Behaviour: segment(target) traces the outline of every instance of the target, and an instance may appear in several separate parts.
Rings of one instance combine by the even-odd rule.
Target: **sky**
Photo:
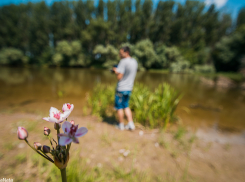
[[[226,12],[231,13],[233,18],[235,19],[239,10],[243,7],[245,7],[245,0],[199,0],[203,2],[204,1],[207,5],[211,5],[213,3],[215,4],[217,8]],[[0,0],[0,6],[2,6],[12,4],[18,4],[22,3],[33,2],[33,3],[43,1],[41,0]],[[50,5],[55,1],[63,1],[61,0],[43,0],[49,5]],[[174,0],[177,2],[183,3],[186,1],[184,0]],[[154,4],[155,6],[159,0],[153,0]],[[97,4],[99,0],[95,0],[95,4]],[[108,0],[103,0],[106,1]]]

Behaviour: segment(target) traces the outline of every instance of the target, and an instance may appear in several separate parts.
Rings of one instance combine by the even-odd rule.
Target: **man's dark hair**
[[[122,47],[121,48],[124,52],[128,52],[129,56],[130,54],[130,48],[127,46]]]

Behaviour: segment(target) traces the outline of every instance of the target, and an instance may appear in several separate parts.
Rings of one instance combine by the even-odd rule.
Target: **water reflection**
[[[24,106],[42,109],[42,105],[46,102],[52,103],[54,106],[59,103],[66,102],[73,102],[76,106],[76,108],[80,108],[79,113],[82,107],[86,103],[84,98],[98,82],[116,85],[116,81],[115,76],[106,70],[71,69],[53,69],[49,68],[43,69],[15,68],[2,68],[0,70],[0,85],[1,83],[0,96],[1,104],[0,109],[8,108]],[[230,130],[242,130],[245,128],[245,124],[244,120],[245,116],[244,108],[245,110],[244,94],[241,90],[231,89],[230,90],[213,87],[202,82],[198,76],[183,74],[164,74],[156,73],[138,72],[136,79],[136,82],[141,82],[153,89],[159,84],[164,82],[168,83],[184,94],[184,96],[177,110],[177,113],[181,118],[184,123],[194,126],[211,126],[216,125],[220,128],[230,128]],[[190,104],[198,104],[202,106],[197,108],[190,108]],[[220,108],[220,112],[216,112],[216,111],[211,108]],[[212,109],[203,109],[209,107]]]

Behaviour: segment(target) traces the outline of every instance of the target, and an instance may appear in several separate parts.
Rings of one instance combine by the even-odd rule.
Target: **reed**
[[[134,121],[151,128],[155,128],[160,127],[165,129],[168,123],[174,121],[174,113],[182,96],[173,88],[169,84],[165,83],[161,84],[156,88],[152,91],[145,85],[137,83],[134,87],[130,101],[130,107],[133,113]],[[114,114],[113,110],[114,104],[115,91],[115,87],[111,85],[98,84],[93,90],[91,96],[88,97],[88,101],[90,108],[91,106],[91,111],[93,115],[98,115],[102,117],[108,117]]]

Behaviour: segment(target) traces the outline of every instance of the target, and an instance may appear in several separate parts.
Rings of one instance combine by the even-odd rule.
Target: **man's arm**
[[[117,79],[120,80],[123,78],[123,74],[118,72],[116,67],[114,67],[113,70],[116,75],[117,75]]]

